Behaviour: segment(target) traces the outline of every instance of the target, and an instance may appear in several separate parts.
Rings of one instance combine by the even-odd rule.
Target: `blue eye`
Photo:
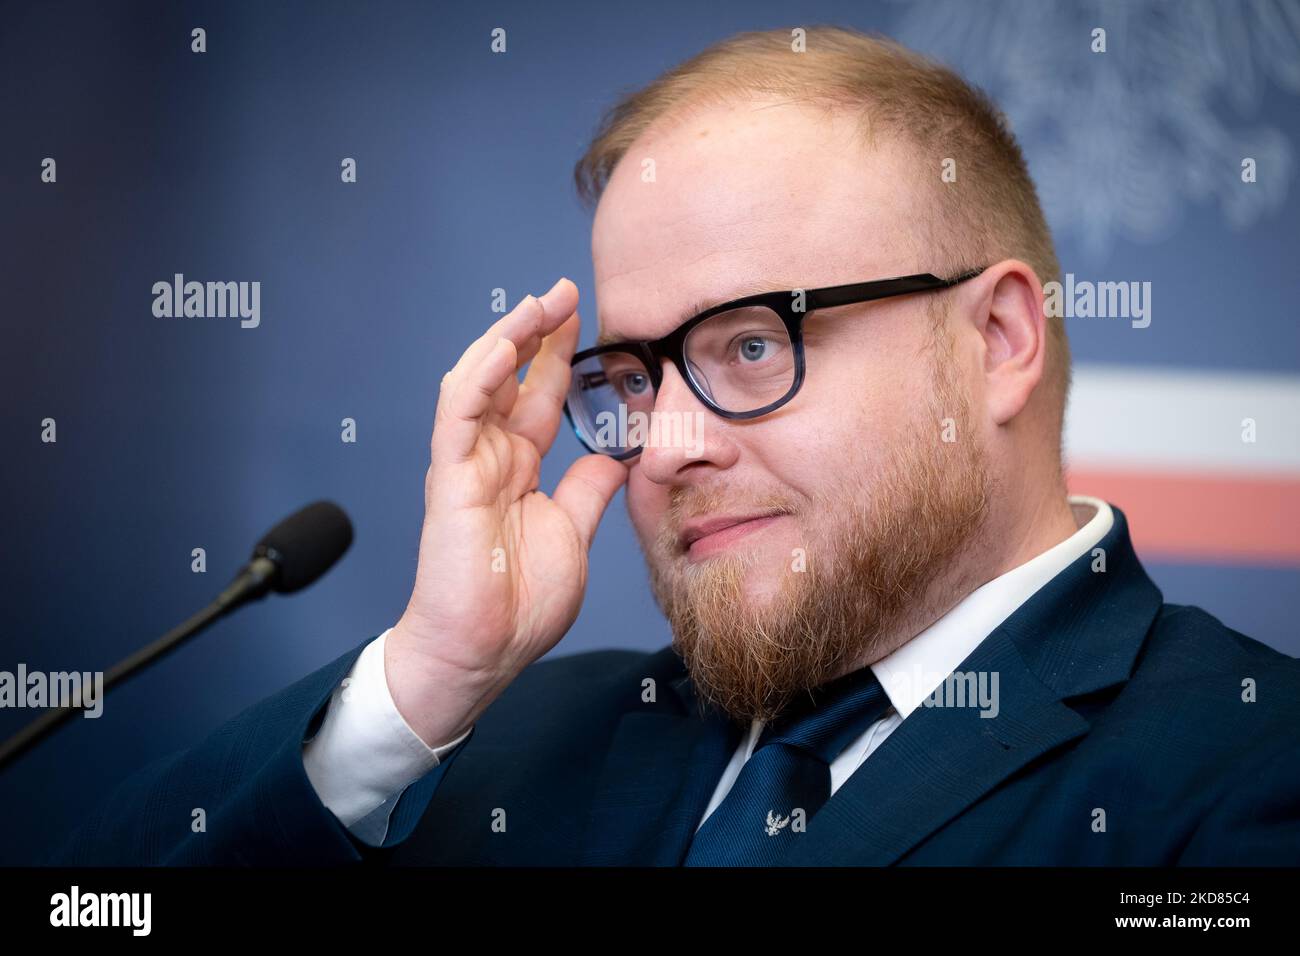
[[[769,344],[768,340],[757,336],[751,336],[740,341],[739,353],[743,362],[757,362],[766,356]]]
[[[629,373],[621,377],[620,382],[620,390],[626,394],[637,395],[643,394],[650,386],[650,382],[648,376],[643,373]]]

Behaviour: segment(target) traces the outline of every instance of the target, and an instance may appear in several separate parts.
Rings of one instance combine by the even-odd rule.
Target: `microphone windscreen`
[[[352,525],[345,512],[337,505],[328,501],[318,501],[307,506],[284,519],[263,537],[253,552],[254,557],[267,557],[280,568],[272,586],[276,592],[289,593],[302,589],[317,580],[346,552],[353,539]]]

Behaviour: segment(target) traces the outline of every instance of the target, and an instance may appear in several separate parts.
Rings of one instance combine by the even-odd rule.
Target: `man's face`
[[[886,635],[973,535],[983,513],[986,480],[965,398],[973,373],[960,370],[962,352],[937,351],[925,295],[812,312],[803,323],[807,378],[792,402],[749,422],[726,420],[705,409],[668,362],[654,411],[704,417],[702,446],[646,447],[633,462],[626,491],[630,514],[648,561],[655,591],[698,688],[737,719],[770,716],[794,693],[884,656]],[[849,119],[786,104],[752,102],[700,113],[676,128],[644,135],[616,168],[599,205],[592,233],[601,335],[630,339],[657,339],[689,317],[693,305],[711,306],[749,292],[837,285],[932,270],[919,236],[916,173],[907,150],[884,142],[869,150],[857,144]],[[960,441],[941,442],[944,418],[952,419]]]

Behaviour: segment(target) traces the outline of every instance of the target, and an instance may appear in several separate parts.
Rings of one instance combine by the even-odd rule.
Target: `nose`
[[[698,400],[671,361],[664,358],[662,379],[655,396],[651,432],[637,459],[640,470],[651,481],[659,485],[672,486],[699,483],[734,464],[738,450],[728,436],[726,422]]]

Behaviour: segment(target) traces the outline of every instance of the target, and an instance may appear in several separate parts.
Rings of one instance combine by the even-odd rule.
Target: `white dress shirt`
[[[322,802],[359,840],[379,846],[387,834],[388,818],[405,788],[437,766],[473,729],[444,745],[431,749],[397,711],[386,679],[384,647],[391,628],[364,647],[352,669],[334,691],[318,732],[304,744],[303,757],[307,776]]]
[[[306,774],[322,802],[359,839],[378,846],[386,834],[389,815],[406,787],[435,766],[470,733],[432,749],[404,721],[393,702],[384,671],[385,632],[365,647],[352,670],[333,695],[318,733],[303,745]],[[1070,496],[1078,531],[1052,548],[974,590],[938,621],[871,667],[890,700],[890,709],[844,749],[830,765],[832,795],[856,770],[864,760],[1014,611],[1071,563],[1094,547],[1113,526],[1113,513],[1107,503],[1092,497]],[[724,771],[698,827],[728,794],[762,731],[763,722],[755,720]]]

